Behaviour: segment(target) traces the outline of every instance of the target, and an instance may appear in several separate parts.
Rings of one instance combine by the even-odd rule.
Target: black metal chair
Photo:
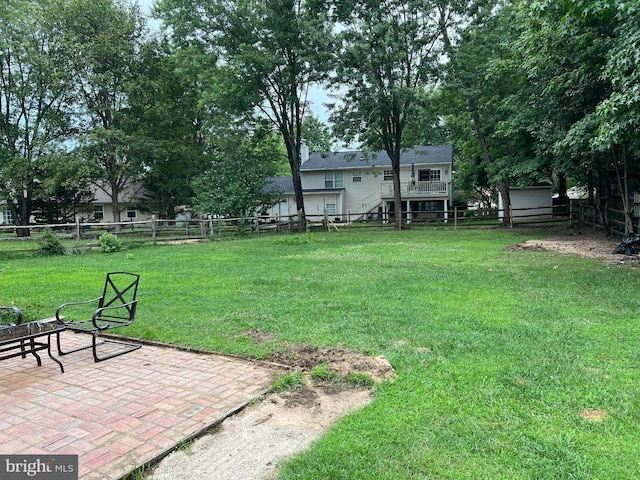
[[[134,322],[137,306],[137,292],[139,281],[139,275],[126,272],[112,272],[107,274],[102,296],[94,299],[78,302],[71,302],[60,305],[56,311],[56,322],[64,324],[67,329],[77,333],[84,332],[92,334],[92,343],[72,350],[62,351],[60,341],[60,332],[57,333],[57,345],[59,355],[64,355],[85,349],[92,348],[94,360],[98,362],[136,350],[141,348],[141,344],[127,342],[110,337],[108,338],[102,337],[100,343],[97,338],[100,334],[109,330],[130,325]],[[105,355],[99,356],[97,347],[106,344],[114,344],[121,347],[114,350],[110,349]],[[78,320],[73,318],[80,313],[87,314],[87,305],[97,305],[90,318]]]

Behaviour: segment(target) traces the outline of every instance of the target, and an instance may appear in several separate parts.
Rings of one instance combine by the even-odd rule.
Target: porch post
[[[448,217],[448,199],[445,199],[444,202],[444,223],[447,223]]]

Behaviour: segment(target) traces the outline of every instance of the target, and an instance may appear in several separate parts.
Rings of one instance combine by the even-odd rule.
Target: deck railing
[[[418,182],[401,182],[401,195],[405,198],[409,197],[438,196],[447,196],[449,192],[448,189],[448,182],[444,181],[420,181]],[[393,183],[391,182],[381,184],[381,196],[384,198],[393,198],[394,194]]]

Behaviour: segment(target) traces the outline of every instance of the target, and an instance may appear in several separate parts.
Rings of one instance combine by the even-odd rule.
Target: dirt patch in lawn
[[[378,383],[384,380],[394,380],[395,372],[384,356],[370,357],[356,351],[348,350],[342,346],[330,347],[315,347],[305,343],[301,344],[288,346],[281,352],[276,352],[269,357],[270,361],[287,365],[294,370],[300,370],[304,372],[310,372],[319,365],[326,365],[326,369],[335,373],[340,377],[346,377],[350,374],[357,373],[366,374]]]
[[[313,382],[308,374],[319,365],[343,378],[354,372],[367,375],[377,382],[395,379],[395,372],[384,356],[370,357],[343,347],[315,347],[305,343],[297,345],[288,345],[280,352],[273,355],[267,359],[279,373],[302,371],[307,383],[298,389],[281,393],[270,393],[259,401],[248,406],[239,413],[228,418],[213,431],[167,456],[144,477],[159,480],[174,480],[192,478],[203,480],[257,480],[275,478],[281,462],[307,448],[343,416],[368,404],[372,398],[372,389],[352,385],[340,382]],[[244,333],[259,343],[273,340],[273,335],[255,330]]]
[[[587,421],[594,422],[601,422],[607,419],[610,416],[606,410],[594,409],[585,409],[581,410],[579,414],[581,418]]]
[[[505,250],[514,251],[553,251],[569,255],[576,255],[581,257],[594,259],[609,265],[633,267],[640,267],[640,257],[636,255],[629,256],[622,254],[614,254],[614,250],[621,244],[621,236],[608,236],[602,231],[576,226],[574,227],[563,227],[549,228],[549,236],[542,239],[531,240],[518,244],[506,247]]]

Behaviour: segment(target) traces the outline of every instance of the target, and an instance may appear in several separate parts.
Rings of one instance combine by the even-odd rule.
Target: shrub
[[[39,254],[44,256],[65,255],[65,249],[60,240],[53,232],[50,228],[46,227],[43,236],[39,242],[40,246]]]
[[[108,253],[119,252],[125,248],[122,242],[116,235],[106,232],[100,236],[100,251],[104,253]]]

